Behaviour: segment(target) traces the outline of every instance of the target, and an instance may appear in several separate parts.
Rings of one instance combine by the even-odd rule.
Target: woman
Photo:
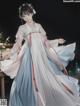
[[[35,13],[35,11],[33,7],[29,4],[27,3],[22,5],[21,5],[19,9],[19,17],[25,21],[25,24],[20,26],[16,35],[16,41],[12,49],[11,48],[11,53],[9,56],[10,58],[11,59],[2,61],[2,66],[1,68],[3,72],[12,78],[14,78],[14,80],[11,89],[10,95],[9,106],[80,106],[80,99],[78,95],[78,92],[77,87],[78,87],[77,83],[78,83],[76,79],[69,77],[60,71],[63,70],[66,72],[65,66],[66,66],[71,59],[72,61],[74,57],[75,43],[65,46],[58,46],[58,43],[62,43],[63,39],[52,40],[52,41],[47,40],[46,33],[40,24],[37,23],[33,21],[33,18],[32,18]],[[22,46],[22,41],[25,40],[24,44]],[[53,45],[55,41],[56,43],[57,41],[56,45]]]

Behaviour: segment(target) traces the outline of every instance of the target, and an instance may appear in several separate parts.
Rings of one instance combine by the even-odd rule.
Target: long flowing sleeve
[[[56,39],[52,40],[48,40],[50,44],[51,45],[55,47],[57,47],[59,43],[59,39]]]
[[[52,48],[48,47],[46,47],[46,51],[47,55],[53,62],[54,63],[62,70],[64,70],[63,64],[61,62],[56,51]]]
[[[51,45],[48,39],[47,38],[46,33],[41,25],[39,23],[39,30],[42,36],[42,40],[46,46],[46,50],[45,48],[47,54],[51,60],[57,64],[61,69],[63,68],[61,63],[56,53],[56,51],[54,51],[51,47]],[[58,45],[58,41],[57,39],[57,43]]]
[[[45,42],[45,40],[47,40],[46,32],[45,31],[41,25],[39,23],[39,31],[41,34],[43,42]]]
[[[15,59],[19,52],[21,48],[23,39],[23,33],[21,25],[18,29],[17,33],[16,34],[16,39],[14,44],[11,50],[10,54],[10,58],[14,58]]]
[[[11,79],[15,78],[15,77],[17,74],[20,64],[21,60],[17,57],[20,57],[18,56],[21,51],[22,47],[23,34],[21,26],[20,26],[17,32],[16,36],[16,40],[11,50],[9,55],[9,59],[4,59],[6,60],[1,61],[1,71],[7,75],[8,77],[9,75]]]

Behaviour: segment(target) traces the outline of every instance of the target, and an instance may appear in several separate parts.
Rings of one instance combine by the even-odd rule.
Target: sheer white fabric
[[[68,78],[66,75],[62,74],[56,74],[55,69],[57,72],[61,71],[62,67],[62,63],[66,67],[69,61],[74,59],[74,57],[75,43],[65,46],[58,46],[58,41],[57,44],[56,42],[57,46],[53,45],[53,43],[50,43],[51,44],[51,48],[49,48],[49,41],[50,42],[46,37],[46,33],[40,24],[35,23],[34,26],[35,27],[32,27],[26,24],[21,26],[20,27],[16,35],[16,42],[13,47],[11,51],[12,54],[9,60],[5,60],[1,62],[2,67],[1,68],[2,71],[6,74],[12,78],[15,78],[19,69],[22,59],[22,58],[24,54],[26,50],[27,52],[27,48],[30,48],[30,51],[33,65],[32,72],[33,76],[30,77],[35,77],[35,82],[33,79],[33,85],[36,102],[36,106],[80,106],[80,99],[78,95],[78,93],[79,93],[77,89],[78,85],[77,86],[78,80],[71,77]],[[22,41],[24,38],[25,42],[22,46]],[[56,68],[50,65],[55,65],[56,63],[57,67]],[[47,42],[47,46],[45,45],[45,41]],[[51,60],[52,62],[50,63]],[[59,55],[59,59],[58,57]],[[57,68],[58,66],[58,70]],[[36,89],[37,87],[37,91]]]

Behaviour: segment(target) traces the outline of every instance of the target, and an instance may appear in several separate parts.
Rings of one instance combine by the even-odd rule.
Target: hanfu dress
[[[72,43],[68,45],[62,46],[58,46],[58,40],[53,40],[49,41],[46,37],[46,34],[44,30],[40,24],[34,22],[34,26],[31,26],[26,23],[26,24],[20,26],[16,35],[16,41],[12,49],[11,50],[11,55],[9,60],[5,60],[1,62],[1,68],[3,72],[11,78],[14,79],[12,84],[9,101],[9,106],[80,106],[80,100],[79,93],[78,80],[74,78],[68,76],[63,73],[62,70],[63,70],[60,64],[64,64],[63,65],[65,68],[69,62],[70,61],[74,59],[75,53],[74,54],[76,44],[74,43]],[[23,39],[24,41],[23,46],[22,43]]]

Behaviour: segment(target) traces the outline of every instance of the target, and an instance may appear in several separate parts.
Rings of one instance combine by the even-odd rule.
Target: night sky
[[[21,4],[26,2],[31,3],[32,3],[37,13],[34,17],[34,20],[42,25],[43,27],[47,33],[48,38],[50,39],[59,38],[57,37],[62,37],[68,41],[68,42],[72,42],[76,41],[78,43],[80,42],[79,38],[80,34],[80,3],[64,3],[60,0],[0,0],[0,32],[3,32],[5,36],[9,36],[13,39],[17,31],[18,27],[18,26],[22,24],[20,19],[19,18],[18,13],[18,9]]]

